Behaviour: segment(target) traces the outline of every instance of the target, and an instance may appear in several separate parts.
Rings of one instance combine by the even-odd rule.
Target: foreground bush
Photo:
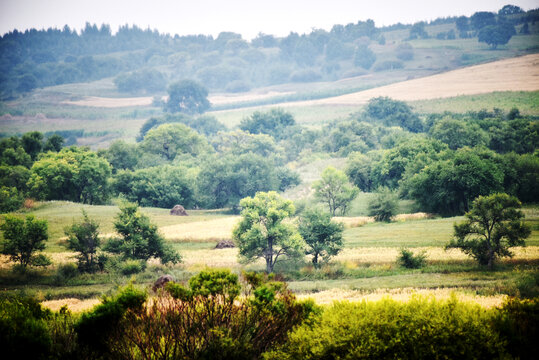
[[[280,349],[266,354],[265,359],[492,359],[507,356],[506,340],[490,325],[497,310],[485,310],[478,305],[459,302],[454,298],[445,301],[416,297],[406,303],[385,299],[378,302],[336,303],[325,311],[314,326],[302,325],[292,332],[286,345]],[[514,334],[515,328],[507,332]],[[509,325],[517,325],[516,320]]]
[[[289,330],[307,318],[314,308],[312,303],[299,303],[283,283],[269,281],[261,275],[246,275],[245,297],[239,298],[242,289],[237,275],[225,271],[207,270],[190,279],[188,287],[173,283],[167,284],[166,290],[159,293],[157,297],[146,301],[146,295],[130,286],[115,297],[107,299],[91,312],[83,315],[77,327],[81,344],[96,357],[123,359],[257,359],[263,352],[284,341]]]

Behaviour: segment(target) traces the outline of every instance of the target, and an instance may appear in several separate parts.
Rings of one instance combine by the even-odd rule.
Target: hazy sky
[[[470,15],[477,11],[496,11],[506,4],[518,5],[526,10],[539,7],[539,0],[361,0],[274,0],[270,1],[248,0],[0,0],[0,35],[15,29],[24,30],[31,28],[39,29],[53,27],[61,28],[66,24],[79,31],[87,22],[99,24],[105,23],[110,25],[114,33],[120,25],[128,24],[146,28],[157,29],[161,32],[180,35],[197,34],[217,35],[220,31],[230,31],[241,33],[245,39],[251,39],[261,32],[285,37],[290,31],[302,33],[310,32],[313,27],[329,30],[333,24],[345,24],[373,18],[377,26],[394,24],[398,22],[411,23],[421,20],[431,20],[441,16]]]

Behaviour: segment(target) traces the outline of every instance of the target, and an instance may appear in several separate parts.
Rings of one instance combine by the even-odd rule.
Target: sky
[[[477,11],[496,11],[507,4],[517,5],[526,10],[539,7],[539,0],[340,0],[140,0],[0,0],[0,35],[15,29],[22,31],[32,28],[45,29],[50,27],[63,28],[65,24],[78,31],[84,27],[86,22],[101,24],[109,24],[114,33],[122,24],[136,25],[144,29],[149,28],[173,35],[203,34],[216,36],[223,31],[231,31],[242,34],[243,38],[249,40],[257,36],[260,32],[281,37],[291,32],[308,33],[313,29],[321,29],[330,30],[334,24],[345,24],[370,19],[374,20],[377,26],[433,20],[438,17],[470,15]]]

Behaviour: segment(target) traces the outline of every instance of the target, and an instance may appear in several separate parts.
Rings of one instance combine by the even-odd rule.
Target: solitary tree
[[[109,240],[104,249],[113,253],[118,253],[127,259],[132,259],[147,260],[152,257],[159,258],[162,263],[177,263],[181,261],[181,256],[169,246],[158,232],[157,226],[151,223],[149,218],[140,212],[137,205],[132,203],[127,203],[120,207],[120,212],[117,216],[114,225],[116,231],[121,237]]]
[[[332,216],[335,216],[337,210],[340,210],[340,214],[344,215],[347,211],[352,200],[355,199],[359,192],[358,188],[350,184],[347,177],[344,172],[337,170],[332,167],[328,167],[323,172],[320,180],[316,181],[313,185],[315,192],[315,197],[320,201],[326,203]]]
[[[386,187],[381,187],[383,188],[379,188],[373,199],[370,200],[368,204],[368,211],[370,216],[374,216],[376,221],[390,222],[392,217],[396,214],[398,206],[398,195]]]
[[[28,265],[41,266],[45,266],[50,264],[50,260],[42,254],[36,256],[35,252],[45,250],[45,243],[48,238],[48,225],[46,220],[39,220],[31,215],[26,216],[26,221],[11,215],[6,215],[4,223],[0,227],[3,232],[4,241],[2,250],[2,254],[9,256],[12,261],[17,261],[25,269]]]
[[[524,239],[531,234],[530,227],[523,223],[523,214],[519,209],[522,203],[516,198],[500,192],[489,196],[479,196],[473,203],[472,209],[466,213],[464,222],[454,225],[454,238],[445,248],[458,248],[474,258],[482,265],[487,265],[489,269],[493,268],[494,262],[497,258],[513,256],[509,248],[515,246],[525,246]]]
[[[508,43],[512,36],[516,33],[513,25],[505,23],[507,24],[496,25],[492,25],[486,26],[481,29],[478,34],[478,41],[481,42],[487,43],[492,49],[496,49],[498,45],[504,45]]]
[[[182,80],[182,81],[171,84],[168,89],[169,97],[165,105],[165,110],[172,113],[179,112],[190,114],[201,114],[211,107],[207,98],[208,96],[208,92],[206,88],[197,82],[190,80]]]
[[[313,256],[312,262],[315,267],[319,267],[319,259],[321,256],[326,263],[333,256],[337,255],[343,249],[343,243],[342,234],[344,227],[342,223],[335,223],[331,221],[331,215],[318,211],[307,211],[300,217],[299,224],[299,232],[306,243],[306,247],[305,254]]]
[[[71,226],[65,228],[65,233],[68,237],[67,244],[68,249],[78,252],[78,263],[79,269],[83,272],[93,272],[97,269],[96,252],[100,245],[99,232],[99,226],[97,222],[89,218],[86,212],[83,209],[83,220],[72,224]]]
[[[304,241],[293,225],[283,222],[294,214],[295,209],[291,201],[283,199],[274,191],[268,192],[258,192],[253,198],[249,197],[245,198],[240,201],[242,219],[233,231],[233,239],[238,244],[240,258],[248,263],[259,258],[265,259],[267,273],[273,272],[275,263],[284,255],[291,257],[301,257],[304,246]]]

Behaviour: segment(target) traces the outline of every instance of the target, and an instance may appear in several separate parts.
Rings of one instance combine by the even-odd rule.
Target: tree
[[[354,64],[367,70],[370,69],[376,60],[376,56],[372,50],[367,47],[369,46],[364,45],[360,45],[355,49],[354,58]]]
[[[494,13],[490,12],[475,12],[470,18],[470,23],[473,30],[478,31],[487,26],[497,25],[496,24],[496,16]]]
[[[233,239],[239,247],[240,260],[251,262],[262,257],[266,263],[266,273],[272,273],[275,265],[282,255],[292,258],[301,256],[305,243],[293,225],[284,222],[294,214],[295,209],[291,201],[283,199],[275,191],[259,192],[253,197],[244,198],[240,202],[242,219],[233,230]]]
[[[433,138],[442,142],[448,145],[450,149],[455,150],[467,146],[476,146],[487,145],[489,141],[489,135],[476,124],[471,124],[467,122],[449,117],[444,117],[443,119],[437,122],[430,130],[430,134]]]
[[[495,260],[502,257],[513,257],[509,247],[526,245],[524,241],[531,233],[531,229],[522,221],[524,215],[519,209],[521,205],[520,201],[516,198],[503,193],[498,193],[488,196],[480,196],[474,200],[471,210],[465,214],[466,220],[459,224],[454,224],[454,239],[447,245],[445,249],[458,248],[475,259],[482,265],[487,265],[489,269],[493,268]]]
[[[57,153],[50,152],[43,155],[34,164],[31,169],[31,176],[28,182],[31,194],[39,199],[52,200],[66,200],[91,204],[100,204],[107,200],[109,195],[108,179],[111,174],[110,164],[94,152],[81,148],[72,147],[63,149]]]
[[[344,228],[343,223],[332,223],[330,214],[326,214],[319,211],[305,211],[299,219],[299,225],[298,230],[306,244],[305,254],[313,256],[312,262],[315,267],[319,268],[319,259],[321,256],[326,263],[331,257],[336,255],[343,249],[343,240],[342,235]]]
[[[411,26],[409,34],[409,39],[414,39],[421,38],[425,39],[429,37],[427,32],[425,30],[425,22],[418,22],[414,24]]]
[[[387,126],[399,126],[412,132],[419,132],[423,130],[423,124],[417,115],[412,111],[411,107],[404,102],[386,97],[377,97],[370,100],[366,108],[365,113],[367,116],[374,120],[379,120]]]
[[[487,43],[492,49],[496,49],[498,45],[504,45],[508,43],[511,38],[515,33],[515,30],[513,25],[506,23],[501,25],[491,25],[483,27],[479,30],[478,37],[478,41],[481,42]]]
[[[359,189],[349,183],[348,179],[344,172],[337,170],[332,167],[328,167],[323,172],[321,176],[321,180],[314,182],[313,187],[315,191],[315,197],[320,201],[326,203],[332,216],[335,216],[338,209],[343,216],[346,213],[351,202],[359,194]]]
[[[152,257],[159,258],[162,263],[177,263],[181,261],[181,256],[170,247],[159,233],[157,226],[151,223],[149,218],[141,213],[137,205],[133,203],[124,203],[120,208],[120,213],[115,217],[114,228],[121,238],[114,238],[109,240],[105,246],[105,250],[113,253],[119,253],[126,259],[148,260]]]
[[[371,175],[372,159],[369,157],[359,152],[355,152],[348,157],[345,171],[347,175],[353,184],[357,186],[360,190],[366,192],[370,192],[372,188],[372,180]]]
[[[48,151],[58,152],[62,149],[64,142],[65,142],[63,137],[57,134],[52,134],[46,141],[43,147],[43,151],[47,152]]]
[[[408,191],[410,197],[418,203],[424,211],[438,213],[445,216],[462,214],[469,210],[473,200],[480,195],[487,195],[497,192],[503,191],[504,174],[494,152],[484,149],[477,149],[463,148],[456,151],[452,158],[447,160],[441,159],[431,163],[409,178],[403,183],[403,187]]]
[[[2,254],[9,256],[12,261],[17,261],[24,268],[30,265],[39,266],[46,266],[50,264],[50,260],[43,254],[36,255],[35,252],[44,250],[46,246],[45,242],[48,240],[48,225],[46,220],[39,220],[31,215],[27,215],[25,220],[19,218],[11,215],[6,215],[4,223],[0,225],[0,229],[3,233],[4,242],[3,243]]]
[[[78,266],[80,271],[85,272],[94,272],[97,268],[96,254],[100,245],[99,232],[99,224],[94,220],[90,219],[85,211],[82,211],[83,217],[82,221],[76,222],[64,229],[65,235],[68,237],[67,242],[67,248],[79,253],[78,258]]]
[[[182,80],[182,81],[171,84],[168,89],[169,97],[165,105],[165,110],[172,113],[181,112],[189,114],[201,114],[210,108],[210,104],[207,98],[208,96],[208,92],[206,88],[200,84],[192,80]]]
[[[524,13],[524,11],[521,7],[509,4],[504,6],[498,11],[498,15],[504,16],[511,15],[520,14]]]
[[[164,124],[148,132],[140,146],[141,150],[157,155],[168,161],[174,160],[178,155],[187,154],[194,156],[211,152],[212,150],[205,137],[199,134],[187,126],[178,123],[172,124]]]
[[[98,154],[103,157],[109,162],[112,167],[112,172],[115,173],[119,170],[133,170],[137,166],[140,155],[137,146],[134,144],[129,144],[122,140],[116,140],[106,149],[98,151]]]
[[[295,125],[295,120],[292,114],[279,108],[278,108],[265,112],[256,111],[250,116],[243,119],[239,126],[241,130],[246,131],[252,134],[259,134],[261,133],[270,135],[277,139],[282,139],[286,137],[287,128],[291,126]]]
[[[369,216],[374,216],[376,221],[390,222],[392,217],[397,214],[398,204],[398,198],[397,194],[393,192],[387,187],[383,187],[378,189],[374,197],[369,201],[368,206],[368,212]]]
[[[23,148],[27,154],[31,156],[32,160],[36,160],[38,154],[42,151],[43,145],[42,141],[43,139],[43,133],[36,131],[31,132],[24,133],[21,139]]]

